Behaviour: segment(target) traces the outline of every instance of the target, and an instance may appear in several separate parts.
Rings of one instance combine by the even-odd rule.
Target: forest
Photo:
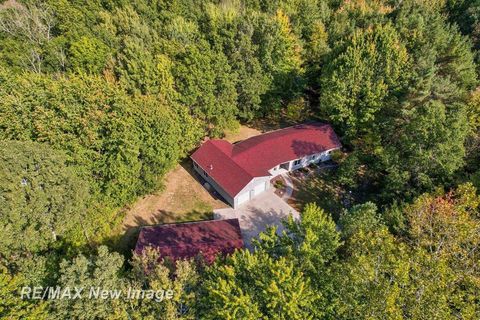
[[[480,90],[480,0],[7,0],[0,3],[0,319],[471,319],[480,319]],[[118,249],[113,233],[122,218],[122,209],[142,196],[161,188],[166,174],[200,145],[204,137],[221,137],[242,125],[296,123],[312,119],[332,124],[345,146],[331,179],[353,195],[350,203],[335,213],[314,203],[304,205],[301,222],[286,221],[287,228],[280,237],[272,227],[258,238],[255,252],[241,250],[208,266],[191,261],[178,261],[175,266],[159,262],[156,251],[140,257]],[[112,288],[174,289],[174,298],[160,303],[148,300],[22,299],[18,292],[24,286],[93,286]]]

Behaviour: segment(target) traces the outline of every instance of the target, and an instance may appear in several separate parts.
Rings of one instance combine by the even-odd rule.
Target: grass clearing
[[[343,203],[347,197],[345,190],[338,185],[333,176],[333,169],[323,169],[322,171],[310,175],[306,177],[296,177],[293,173],[291,176],[294,186],[293,197],[288,200],[289,204],[300,212],[307,203],[315,203],[322,208],[336,220],[338,219],[344,205]]]
[[[224,138],[226,140],[232,143],[238,142],[249,138],[258,135],[262,133],[263,132],[258,129],[242,125],[237,129],[236,130],[227,132]]]
[[[222,200],[214,198],[199,182],[189,160],[185,160],[165,176],[165,188],[157,193],[147,195],[140,199],[131,206],[125,209],[125,217],[121,226],[112,239],[115,247],[120,251],[127,253],[134,247],[141,226],[169,223],[195,221],[213,219],[212,209],[228,207]]]
[[[219,199],[215,199],[199,182],[196,175],[191,167],[191,161],[187,160],[180,164],[168,174],[165,179],[165,186],[164,190],[154,194],[147,195],[140,199],[127,210],[123,225],[124,229],[137,226],[185,221],[189,221],[202,220],[211,218],[211,213],[213,209],[227,206],[224,202]]]
[[[123,229],[144,225],[189,221],[202,220],[211,218],[213,209],[228,207],[225,203],[219,199],[215,199],[201,184],[196,173],[194,171],[190,160],[186,159],[165,176],[165,188],[157,193],[152,194],[145,196],[132,205],[126,212],[125,218],[123,222]],[[225,139],[233,143],[260,134],[259,130],[245,126],[240,126],[237,130],[227,133]]]
[[[118,249],[127,252],[133,247],[139,231],[139,227],[148,225],[205,220],[213,218],[213,209],[229,207],[221,200],[216,198],[203,187],[192,167],[191,161],[187,158],[166,175],[163,190],[145,196],[139,199],[129,207],[125,209],[125,216],[121,226],[112,239]],[[240,126],[237,130],[227,133],[225,139],[232,143],[240,141],[262,133],[256,129],[245,126]]]

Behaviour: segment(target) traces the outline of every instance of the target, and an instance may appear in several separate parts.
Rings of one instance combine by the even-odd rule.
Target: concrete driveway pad
[[[240,226],[245,245],[248,249],[252,249],[251,242],[252,238],[258,236],[260,232],[264,231],[268,225],[274,225],[278,227],[278,232],[281,232],[284,228],[280,220],[287,218],[290,213],[295,219],[299,219],[299,213],[274,193],[274,189],[271,188],[240,207],[236,209],[230,208],[218,209],[214,210],[214,220],[237,218],[239,219]]]

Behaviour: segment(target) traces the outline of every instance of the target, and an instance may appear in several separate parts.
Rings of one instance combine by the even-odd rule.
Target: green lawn
[[[292,199],[289,202],[300,211],[307,203],[315,203],[329,213],[336,219],[338,218],[344,206],[342,204],[342,200],[346,198],[346,191],[341,188],[335,180],[334,169],[325,169],[319,173],[313,173],[309,176],[305,178],[297,178],[293,175],[291,175],[294,186],[294,191]]]

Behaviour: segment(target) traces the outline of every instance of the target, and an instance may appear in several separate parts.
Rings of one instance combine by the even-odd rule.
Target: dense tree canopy
[[[466,98],[476,83],[475,65],[469,43],[438,11],[427,10],[420,4],[407,0],[403,5],[395,9],[389,6],[393,18],[388,22],[371,17],[365,21],[362,17],[362,27],[356,29],[333,49],[330,60],[320,78],[321,88],[320,109],[344,134],[344,140],[353,150],[350,156],[352,160],[344,162],[347,166],[353,163],[366,166],[363,176],[353,173],[359,181],[342,178],[352,186],[363,184],[380,190],[386,202],[395,197],[409,198],[423,191],[432,190],[436,185],[450,182],[455,172],[464,166],[465,144],[472,125]],[[345,174],[351,175],[352,170],[345,170]]]
[[[47,249],[60,241],[74,241],[86,213],[88,190],[86,185],[77,175],[74,169],[67,166],[67,160],[64,154],[45,145],[31,142],[4,141],[0,143],[0,179],[2,183],[0,191],[0,231],[3,235],[0,239],[0,256],[7,257],[17,252],[37,252]]]
[[[480,37],[480,1],[459,0],[273,0],[81,1],[65,0],[7,0],[0,3],[0,294],[0,317],[10,319],[75,318],[88,319],[480,319],[479,216],[480,158],[480,95],[478,89]],[[185,260],[168,265],[154,251],[127,259],[131,252],[117,252],[99,244],[115,245],[112,230],[119,226],[123,208],[145,194],[160,190],[164,175],[195,149],[206,137],[222,137],[241,123],[270,128],[308,120],[331,122],[345,147],[335,158],[339,166],[329,174],[335,186],[337,211],[322,205],[323,189],[318,191],[317,204],[302,204],[301,221],[285,221],[286,230],[279,235],[272,227],[254,241],[255,251],[239,251],[208,266]],[[159,303],[151,301],[20,300],[17,289],[26,285],[92,286],[145,289],[174,288],[174,299]]]

